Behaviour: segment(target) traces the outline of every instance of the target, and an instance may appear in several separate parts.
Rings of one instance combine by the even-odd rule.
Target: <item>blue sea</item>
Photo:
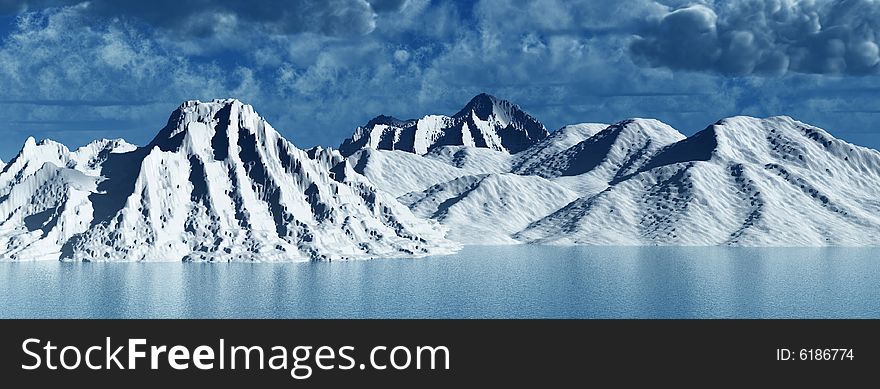
[[[296,263],[91,263],[37,262],[0,263],[0,317],[5,318],[880,318],[880,248],[767,248],[472,246],[454,255],[411,259],[380,259],[364,261]]]

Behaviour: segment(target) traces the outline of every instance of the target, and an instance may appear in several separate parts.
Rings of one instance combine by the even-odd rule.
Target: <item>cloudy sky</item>
[[[670,0],[554,1],[484,0],[480,1],[406,0],[186,1],[154,0],[147,2],[44,0],[24,1],[0,0],[0,130],[6,139],[0,145],[0,159],[11,159],[27,136],[56,139],[74,147],[96,138],[125,138],[138,144],[146,144],[183,100],[237,97],[252,105],[297,146],[337,145],[357,127],[380,113],[408,119],[430,113],[454,113],[474,95],[484,91],[515,102],[553,129],[572,122],[614,122],[629,117],[657,117],[689,135],[724,117],[740,114],[759,116],[785,114],[822,127],[848,141],[880,149],[880,49],[880,0],[802,0],[684,1]]]

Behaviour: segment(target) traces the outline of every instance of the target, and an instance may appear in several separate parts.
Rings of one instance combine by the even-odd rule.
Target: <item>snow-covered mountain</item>
[[[765,119],[738,117],[726,119],[688,138],[662,122],[648,119],[630,119],[611,125],[590,124],[564,127],[521,153],[507,156],[510,175],[498,170],[505,164],[487,163],[492,169],[468,173],[449,158],[430,158],[434,155],[462,153],[468,148],[440,147],[422,159],[445,162],[445,167],[428,166],[428,162],[410,158],[411,171],[423,178],[415,186],[398,185],[412,177],[386,178],[380,187],[411,189],[422,188],[398,197],[418,215],[433,218],[450,228],[450,238],[466,244],[533,243],[628,245],[741,245],[771,246],[880,245],[880,152],[839,141],[824,131],[784,116]],[[382,162],[387,167],[397,165],[391,155]],[[366,170],[365,175],[371,178],[376,174]]]
[[[701,132],[663,148],[641,164],[612,179],[607,188],[595,195],[582,197],[514,235],[518,241],[533,243],[704,245],[765,245],[780,246],[879,245],[880,238],[880,152],[837,140],[824,131],[786,117],[759,118],[735,117],[723,120]]]
[[[463,244],[731,245],[766,246],[880,245],[880,152],[835,139],[825,131],[787,117],[725,119],[688,138],[656,119],[631,119],[608,125],[587,123],[563,127],[548,136],[542,126],[509,103],[481,94],[456,116],[446,118],[461,124],[426,133],[423,119],[387,131],[376,126],[347,141],[348,153],[317,147],[302,151],[287,141],[250,107],[236,100],[190,101],[183,104],[149,145],[138,147],[121,140],[99,140],[73,151],[56,142],[28,139],[19,154],[0,169],[0,259],[151,260],[257,260],[266,261],[416,256],[453,252]],[[455,135],[483,133],[484,144],[447,141]],[[404,133],[421,141],[401,144]]]
[[[544,125],[512,103],[487,94],[478,94],[466,106],[453,116],[437,115],[428,115],[420,119],[404,120],[382,115],[371,120],[364,126],[358,127],[354,134],[343,142],[339,150],[347,157],[362,149],[391,150],[399,150],[422,155],[442,146],[468,146],[512,153],[521,152],[549,135]]]
[[[627,175],[639,167],[663,147],[685,138],[681,133],[664,123],[650,119],[630,119],[611,125],[578,143],[555,154],[546,155],[540,159],[534,158],[541,155],[525,156],[515,167],[513,172],[525,175],[536,175],[548,178],[558,178],[556,181],[573,189],[584,195],[593,194],[603,189],[615,178]]]
[[[65,145],[49,140],[37,142],[33,137],[29,137],[18,155],[7,164],[3,165],[0,174],[0,195],[7,193],[14,186],[31,176],[45,164],[50,163],[58,167],[64,167],[78,170],[93,175],[100,171],[101,166],[111,153],[116,153],[132,151],[138,147],[121,140],[97,140],[72,152]]]
[[[513,171],[524,172],[539,168],[546,161],[555,155],[568,149],[577,144],[585,141],[601,131],[609,127],[609,124],[595,123],[579,123],[581,124],[566,125],[550,134],[549,136],[527,149],[517,155],[514,165],[510,167]]]
[[[527,227],[532,223],[578,198],[575,192],[541,177],[535,176],[525,176],[507,173],[505,174],[485,174],[464,176],[435,185],[421,192],[413,192],[400,197],[401,201],[409,206],[417,215],[436,220],[451,227],[449,235],[450,239],[466,244],[505,244],[518,243],[511,236]]]
[[[439,182],[443,182],[464,176],[495,173],[508,173],[513,159],[508,153],[486,149],[464,146],[443,146],[423,156],[398,150],[376,150],[368,148],[358,151],[346,159],[355,171],[365,176],[378,187],[394,196],[398,196],[415,191],[421,191]]]
[[[365,176],[373,183],[384,191],[396,197],[410,192],[423,190],[437,183],[476,173],[433,159],[406,152],[396,150],[392,151],[383,150],[363,149],[346,159],[347,165],[352,167],[356,172]]]
[[[414,216],[410,210],[357,174],[335,150],[314,149],[302,152],[282,137],[250,107],[236,100],[217,100],[206,103],[192,100],[183,104],[149,145],[137,148],[121,141],[99,141],[72,152],[59,143],[29,139],[17,157],[5,166],[0,177],[0,258],[17,259],[134,260],[294,260],[410,256],[449,252],[459,247],[444,238],[445,230],[437,223]]]
[[[544,177],[576,176],[587,173],[600,174],[607,181],[616,176],[624,175],[640,165],[663,147],[686,138],[670,126],[656,120],[646,119],[630,119],[610,126],[555,154],[546,153],[542,158],[535,158],[544,153],[533,154],[526,156],[517,165],[513,172],[525,175],[538,175]]]

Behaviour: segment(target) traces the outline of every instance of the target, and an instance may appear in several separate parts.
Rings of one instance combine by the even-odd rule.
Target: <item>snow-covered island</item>
[[[141,148],[121,140],[99,140],[73,151],[56,142],[30,139],[0,173],[0,260],[208,261],[284,261],[416,256],[450,253],[467,244],[714,245],[765,246],[880,246],[880,152],[837,140],[823,130],[786,117],[724,119],[689,137],[653,119],[629,119],[613,124],[574,124],[549,133],[541,122],[509,102],[481,93],[453,116],[431,115],[411,121],[381,115],[360,128],[336,150],[317,148],[302,151],[286,140],[249,106],[237,100],[189,101],[179,107],[151,143]]]

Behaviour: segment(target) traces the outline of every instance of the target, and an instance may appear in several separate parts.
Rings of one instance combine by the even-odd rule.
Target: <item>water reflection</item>
[[[880,248],[798,248],[562,247],[507,246],[503,247],[470,247],[453,256],[406,260],[402,259],[305,264],[95,263],[62,263],[56,262],[0,263],[0,317],[151,318],[273,317],[296,318],[382,318],[386,317],[517,318],[545,317],[574,318],[667,318],[690,317],[731,318],[775,317],[880,317],[880,257]]]

